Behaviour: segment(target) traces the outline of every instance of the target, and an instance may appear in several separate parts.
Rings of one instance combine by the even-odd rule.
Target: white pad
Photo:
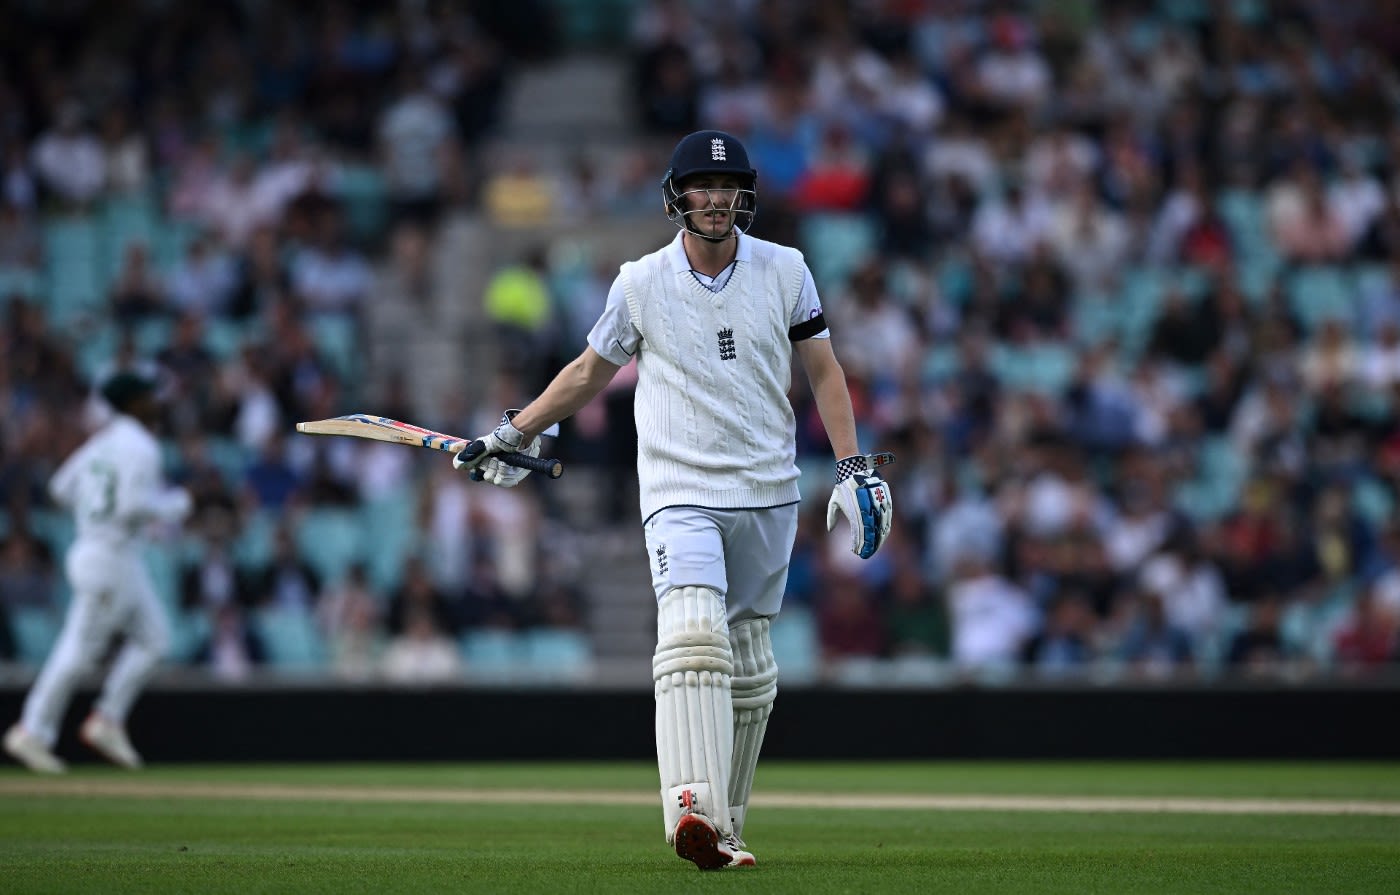
[[[704,587],[682,587],[667,592],[658,603],[658,643],[654,657],[657,750],[666,840],[671,843],[676,825],[685,813],[698,813],[708,818],[723,837],[731,832],[726,802],[733,745],[733,711],[730,681],[733,669],[724,600],[718,592]]]
[[[729,790],[730,815],[734,834],[740,838],[760,751],[777,692],[778,668],[773,654],[769,617],[758,617],[740,622],[729,629],[735,667],[732,682],[732,702],[734,709],[734,747]]]

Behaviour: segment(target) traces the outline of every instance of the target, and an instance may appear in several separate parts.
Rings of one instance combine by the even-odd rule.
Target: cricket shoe
[[[678,856],[695,864],[700,870],[716,870],[730,866],[735,859],[726,842],[711,821],[702,815],[691,813],[681,816],[674,831],[674,846]]]
[[[123,727],[109,720],[100,714],[94,713],[89,716],[80,729],[80,737],[89,746],[116,765],[130,769],[140,769],[143,765],[142,759],[131,744]]]
[[[35,773],[60,774],[66,772],[67,766],[39,739],[18,723],[10,727],[3,739],[4,750]]]
[[[731,856],[731,861],[724,867],[728,868],[749,867],[756,866],[756,860],[753,854],[746,850],[745,843],[737,835],[731,834],[723,840],[723,847],[728,850]]]

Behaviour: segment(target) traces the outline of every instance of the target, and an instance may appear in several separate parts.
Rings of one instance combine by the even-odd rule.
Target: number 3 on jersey
[[[89,518],[95,520],[106,520],[115,512],[116,501],[117,473],[115,468],[107,461],[95,460],[88,465],[80,501],[81,511]]]

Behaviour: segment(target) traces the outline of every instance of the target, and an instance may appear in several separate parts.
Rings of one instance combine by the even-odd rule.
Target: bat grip
[[[562,464],[559,460],[532,456],[522,452],[504,452],[493,455],[498,459],[507,464],[547,475],[550,479],[557,479],[562,475],[563,469]],[[462,452],[468,459],[474,458],[484,452],[485,448],[484,442],[478,439],[466,447]]]

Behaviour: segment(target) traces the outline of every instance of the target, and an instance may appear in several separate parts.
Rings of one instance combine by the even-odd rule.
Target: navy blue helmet
[[[757,171],[750,165],[744,145],[731,134],[716,130],[704,130],[689,134],[676,145],[662,185],[667,217],[679,226],[707,240],[728,239],[730,232],[718,238],[700,232],[690,221],[688,215],[704,211],[700,209],[687,210],[681,196],[701,190],[685,190],[684,180],[694,175],[707,174],[730,174],[739,178],[741,186],[736,192],[732,208],[734,220],[733,227],[741,231],[748,231],[757,210],[756,191]]]

